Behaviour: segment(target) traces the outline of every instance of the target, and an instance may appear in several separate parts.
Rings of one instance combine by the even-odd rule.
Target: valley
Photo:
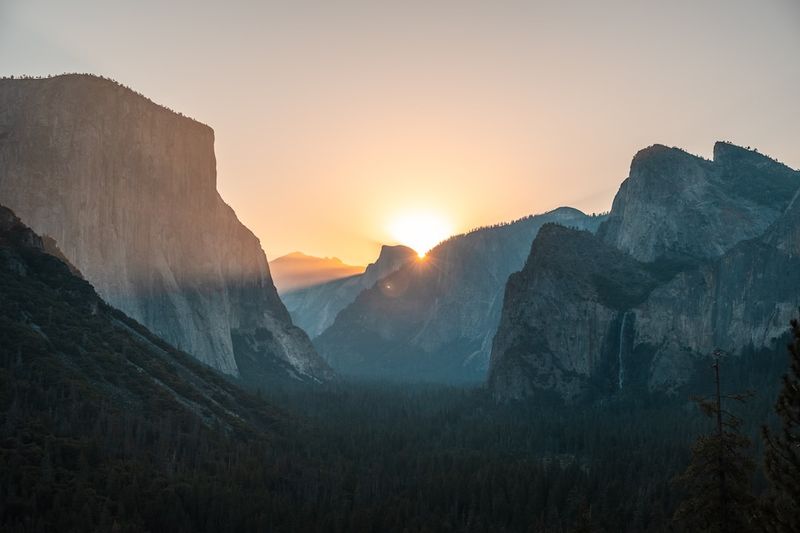
[[[335,196],[320,173],[304,201],[288,206],[275,198],[299,186],[291,166],[268,178],[237,176],[228,169],[251,159],[218,164],[217,153],[235,144],[209,127],[102,75],[76,74],[0,78],[0,530],[11,532],[307,532],[514,532],[581,533],[797,531],[800,527],[800,269],[800,170],[756,149],[716,140],[708,157],[662,144],[636,146],[625,178],[611,182],[608,210],[598,212],[525,197],[515,209],[489,210],[497,222],[468,225],[484,202],[473,202],[456,225],[456,199],[475,184],[460,175],[437,210],[416,199],[437,188],[435,177],[414,191],[408,175],[382,196],[380,179],[353,170],[363,181]],[[271,186],[247,226],[222,195],[247,181]],[[570,188],[560,171],[548,178],[495,176],[497,196],[525,191],[528,179],[564,191]],[[283,236],[312,221],[301,244],[342,254],[305,254]],[[383,202],[401,198],[407,205],[389,210]],[[273,238],[283,253],[268,261]]]

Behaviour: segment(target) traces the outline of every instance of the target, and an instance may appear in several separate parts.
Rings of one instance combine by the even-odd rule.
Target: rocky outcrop
[[[512,223],[478,230],[449,239],[428,252],[424,260],[411,262],[360,294],[353,303],[340,312],[332,325],[315,340],[315,344],[333,368],[345,374],[393,379],[456,382],[475,382],[484,380],[487,371],[491,341],[499,321],[504,287],[509,275],[522,267],[533,240],[542,225],[552,222],[580,228],[595,229],[603,218],[588,216],[572,208],[561,208],[544,214],[528,217]]]
[[[642,261],[652,261],[665,258],[678,260],[716,257],[740,241],[757,237],[785,210],[797,187],[797,177],[794,171],[758,153],[719,141],[715,144],[713,161],[708,161],[679,149],[656,145],[640,151],[632,161],[629,176],[622,184],[614,200],[609,218],[597,234],[604,240]]]
[[[493,388],[511,396],[520,397],[541,389],[554,391],[563,397],[573,399],[582,392],[585,378],[602,370],[614,349],[606,342],[609,334],[621,329],[621,313],[646,299],[659,281],[641,262],[605,243],[588,232],[575,230],[556,225],[547,225],[539,232],[523,270],[511,275],[506,286],[502,319],[493,343],[490,383]]]
[[[113,82],[91,76],[70,75],[38,80],[0,80],[0,199],[37,232],[54,238],[69,261],[90,281],[105,300],[143,324],[164,339],[218,370],[258,385],[253,369],[280,366],[305,379],[323,379],[330,373],[303,331],[293,325],[273,286],[266,259],[258,241],[217,193],[213,132],[209,127],[174,113]]]
[[[306,255],[301,252],[292,252],[269,262],[269,268],[276,288],[281,295],[338,279],[354,276],[364,272],[364,267],[344,264],[340,259],[328,257],[323,258]]]
[[[383,245],[381,249],[378,259],[369,265],[363,273],[294,291],[284,294],[282,298],[295,324],[304,329],[314,339],[332,324],[338,313],[355,300],[359,293],[372,287],[376,282],[392,273],[410,261],[416,260],[418,254],[412,249],[402,245],[390,246]]]
[[[784,332],[800,301],[800,258],[797,254],[800,203],[794,198],[800,185],[800,174],[762,155],[718,142],[713,164],[676,150],[657,147],[641,152],[634,160],[629,178],[623,183],[608,219],[595,235],[551,227],[539,234],[524,269],[509,279],[501,322],[493,344],[489,384],[496,397],[514,398],[553,393],[568,401],[626,391],[675,392],[690,381],[705,358],[716,348],[735,355],[748,348],[771,348]]]

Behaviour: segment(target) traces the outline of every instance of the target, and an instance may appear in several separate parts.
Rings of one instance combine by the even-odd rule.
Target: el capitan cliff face
[[[800,206],[794,195],[800,186],[800,174],[760,154],[724,143],[716,144],[714,161],[706,161],[676,149],[655,146],[643,151],[634,158],[629,178],[622,184],[608,219],[594,236],[561,228],[549,228],[540,232],[524,270],[509,279],[501,323],[493,344],[489,384],[496,397],[515,399],[551,391],[571,402],[589,394],[611,395],[626,390],[674,392],[691,380],[699,365],[715,348],[737,354],[746,348],[770,348],[784,332],[800,301],[800,264],[795,249]]]
[[[214,133],[209,127],[176,114],[111,81],[81,74],[34,80],[0,80],[0,199],[38,233],[53,237],[66,256],[108,301],[172,344],[225,373],[241,377],[246,383],[263,368],[277,368],[316,380],[328,376],[329,370],[316,354],[305,333],[293,325],[274,288],[260,243],[216,192],[216,164],[213,147]]]

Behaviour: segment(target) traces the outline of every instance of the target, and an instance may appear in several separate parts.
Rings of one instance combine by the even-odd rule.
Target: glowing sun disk
[[[414,249],[420,258],[424,258],[427,252],[434,246],[449,236],[451,232],[451,227],[447,220],[439,215],[432,213],[408,213],[394,219],[389,227],[392,237],[402,244]]]

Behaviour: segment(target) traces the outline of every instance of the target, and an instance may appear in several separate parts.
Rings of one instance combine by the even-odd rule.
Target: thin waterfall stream
[[[622,390],[624,382],[623,352],[624,344],[624,335],[628,314],[627,310],[623,315],[620,327],[619,336],[618,363],[618,386],[619,390]]]

